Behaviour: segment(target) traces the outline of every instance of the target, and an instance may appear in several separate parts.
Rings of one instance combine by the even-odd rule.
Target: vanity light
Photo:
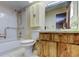
[[[48,2],[48,6],[52,6],[53,5],[54,6],[58,4],[60,4],[66,1],[54,1],[49,3]]]
[[[29,1],[29,3],[35,2],[33,1]]]
[[[0,13],[0,18],[3,17],[4,17],[4,13]]]
[[[48,4],[48,6],[58,3],[60,1],[55,1],[57,2],[52,2]]]

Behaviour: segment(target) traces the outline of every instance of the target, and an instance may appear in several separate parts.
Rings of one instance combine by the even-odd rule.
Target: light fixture
[[[0,18],[4,17],[4,13],[0,13]]]
[[[54,1],[49,3],[48,2],[48,6],[56,5],[62,3],[66,1]]]
[[[59,1],[56,1],[48,3],[48,6],[61,2]]]
[[[31,0],[28,2],[30,3],[35,2]]]

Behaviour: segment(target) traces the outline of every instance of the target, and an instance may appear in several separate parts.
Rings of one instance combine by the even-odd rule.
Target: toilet
[[[32,39],[28,39],[24,40],[20,40],[20,41],[22,48],[25,48],[25,51],[24,55],[25,57],[29,57],[33,56],[32,50],[33,46],[36,41]]]

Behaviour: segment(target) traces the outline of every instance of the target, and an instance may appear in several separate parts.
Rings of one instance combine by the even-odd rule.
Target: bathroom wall
[[[5,6],[0,6],[0,34],[3,35],[4,35],[4,29],[7,27],[17,27],[17,23],[16,20],[17,22],[16,12],[12,9]],[[12,40],[16,40],[17,38],[16,33],[16,29],[11,29],[7,30],[7,38],[4,40],[8,39],[7,40],[9,39]],[[0,40],[3,40],[5,38],[1,38],[0,36]]]
[[[79,23],[78,18],[78,12],[79,14],[78,7],[79,9],[78,5],[79,3],[76,1],[75,1],[71,3],[71,15],[72,15],[70,23],[71,27],[71,29],[74,29],[72,30],[77,29],[75,30],[79,29],[79,26],[78,21]]]
[[[46,12],[45,23],[45,24],[47,27],[47,29],[52,29],[50,30],[55,29],[56,29],[56,14],[65,12],[66,10],[66,8],[64,7],[59,7],[61,8],[57,8]]]

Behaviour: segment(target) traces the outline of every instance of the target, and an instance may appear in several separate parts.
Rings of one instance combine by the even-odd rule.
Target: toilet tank
[[[37,40],[38,40],[39,36],[39,31],[34,31],[33,29],[32,34],[32,39]]]

